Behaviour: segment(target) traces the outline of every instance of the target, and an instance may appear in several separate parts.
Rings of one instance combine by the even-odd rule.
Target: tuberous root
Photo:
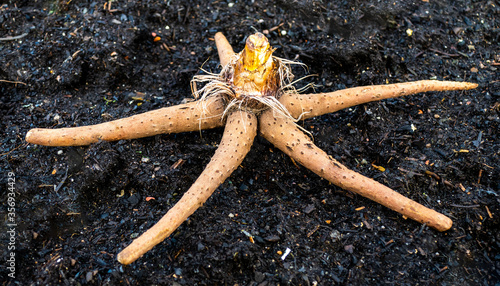
[[[95,125],[87,126],[52,129],[38,128],[29,130],[26,136],[26,141],[29,143],[48,146],[78,146],[89,145],[100,140],[111,141],[140,138],[162,134],[195,131],[223,126],[222,115],[224,109],[222,100],[214,99],[210,99],[206,102],[194,102],[158,109],[133,116],[103,123]]]
[[[363,86],[345,89],[327,93],[309,94],[305,94],[287,93],[281,96],[280,101],[288,110],[293,117],[297,118],[302,115],[301,119],[305,119],[337,111],[346,108],[370,102],[391,98],[401,97],[418,93],[434,91],[468,90],[476,88],[478,85],[474,83],[463,82],[429,80],[383,85]]]
[[[266,112],[261,115],[260,127],[260,134],[265,138],[296,161],[320,176],[328,180],[334,184],[342,188],[359,194],[402,214],[407,217],[441,231],[445,231],[451,228],[452,224],[451,219],[410,199],[383,185],[372,179],[368,178],[349,169],[331,157],[315,145],[306,134],[299,130],[296,124],[285,118],[278,118],[273,116],[272,112]],[[279,134],[288,134],[288,136],[279,136]]]
[[[118,254],[117,258],[119,262],[126,265],[132,263],[156,245],[161,242],[180,226],[184,221],[200,207],[201,207],[217,188],[239,166],[250,149],[257,132],[257,117],[252,113],[244,111],[235,111],[229,115],[221,142],[213,157],[200,176],[190,188],[174,206],[151,228],[135,240],[127,247]]]

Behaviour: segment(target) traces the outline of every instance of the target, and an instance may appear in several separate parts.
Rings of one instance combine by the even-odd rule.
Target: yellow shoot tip
[[[270,57],[271,57],[274,50],[270,46],[268,39],[261,33],[257,33],[252,35],[247,38],[245,48],[242,55],[242,59],[244,68],[249,71],[253,71],[262,66],[266,64]]]
[[[238,56],[238,58],[234,64],[234,72],[232,78],[232,86],[235,92],[235,97],[239,99],[246,97],[253,97],[274,96],[278,89],[277,67],[274,63],[272,55],[274,50],[270,45],[268,39],[261,33],[257,33],[248,37],[246,41],[246,45],[244,49]]]

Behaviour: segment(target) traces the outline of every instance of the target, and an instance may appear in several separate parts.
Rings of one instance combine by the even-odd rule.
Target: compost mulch
[[[0,273],[2,285],[473,285],[500,285],[500,235],[499,126],[500,1],[217,1],[34,1],[5,1],[0,8],[0,176],[2,224]],[[298,123],[313,135],[316,144],[349,167],[388,186],[413,199],[452,218],[454,226],[442,233],[410,220],[367,199],[338,188],[297,164],[261,137],[257,138],[247,158],[215,194],[170,237],[128,267],[116,262],[116,254],[158,220],[191,185],[209,161],[223,133],[218,129],[114,142],[101,142],[85,147],[47,147],[27,144],[23,137],[31,127],[55,128],[96,124],[191,100],[190,78],[199,73],[220,71],[213,36],[218,30],[224,33],[237,52],[243,48],[245,37],[257,31],[266,33],[278,56],[307,64],[308,68],[294,67],[297,78],[313,74],[296,85],[315,84],[308,92],[332,91],[356,86],[430,79],[478,82],[479,88],[470,91],[434,92],[371,103]],[[15,279],[9,278],[8,258],[14,245]],[[8,213],[15,212],[15,237],[11,239]],[[15,189],[15,209],[8,205],[7,191]]]

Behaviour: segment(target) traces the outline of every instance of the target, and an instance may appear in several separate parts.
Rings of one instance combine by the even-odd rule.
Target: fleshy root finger
[[[221,100],[214,99],[204,102],[199,101],[175,106],[167,107],[147,112],[130,117],[107,122],[95,125],[87,126],[52,129],[38,128],[29,130],[26,136],[26,141],[29,143],[48,146],[80,146],[87,145],[98,142],[99,140],[110,141],[148,137],[159,134],[175,133],[193,131],[204,129],[209,129],[223,126],[222,116],[224,108]]]
[[[235,54],[232,47],[225,36],[220,32],[217,32],[214,37],[218,53],[221,66],[225,66],[229,63],[231,59]]]
[[[296,124],[285,118],[279,118],[273,117],[272,112],[266,112],[261,115],[260,132],[262,136],[295,160],[318,175],[328,180],[334,184],[342,188],[356,193],[372,200],[400,213],[405,216],[436,229],[440,231],[445,231],[451,228],[452,224],[451,219],[408,198],[400,194],[386,186],[353,171],[348,169],[316,146],[305,133],[299,130]],[[280,136],[280,134],[288,134],[288,136]]]
[[[282,95],[279,100],[288,110],[293,117],[297,118],[302,115],[302,119],[312,118],[316,116],[334,112],[346,108],[374,101],[405,96],[423,92],[438,91],[465,90],[475,89],[478,85],[474,83],[464,82],[428,80],[420,81],[392,84],[355,87],[327,93],[309,94],[299,94],[287,93]]]
[[[229,115],[223,137],[219,146],[211,160],[200,176],[190,188],[174,206],[151,228],[135,240],[127,247],[118,254],[117,258],[119,262],[126,265],[132,263],[167,237],[176,229],[192,214],[200,207],[201,207],[217,188],[221,184],[226,180],[230,175],[241,163],[250,149],[257,132],[257,117],[252,113],[244,111],[235,111]]]

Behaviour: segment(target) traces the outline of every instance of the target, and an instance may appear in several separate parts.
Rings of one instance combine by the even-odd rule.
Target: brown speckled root
[[[159,109],[129,117],[99,124],[90,126],[73,127],[56,129],[49,129],[41,128],[31,129],[26,136],[26,141],[30,143],[48,146],[78,146],[89,145],[100,140],[109,141],[114,141],[126,139],[132,139],[153,136],[158,134],[175,133],[201,130],[214,128],[223,126],[222,116],[224,109],[222,99],[209,99],[205,102],[193,102]]]
[[[174,206],[169,210],[165,216],[152,227],[138,238],[133,241],[129,246],[119,253],[117,258],[119,262],[126,265],[132,263],[171,234],[176,229],[192,214],[200,207],[201,207],[217,188],[241,163],[250,149],[257,132],[257,118],[253,113],[242,111],[235,111],[228,116],[226,127],[220,144],[213,157],[200,176],[190,188]]]
[[[451,228],[452,224],[451,219],[414,201],[375,181],[360,174],[348,169],[316,146],[314,144],[306,134],[299,130],[296,124],[285,118],[274,117],[272,111],[267,111],[261,115],[259,129],[261,135],[281,150],[301,164],[323,178],[342,188],[359,194],[398,212],[407,217],[441,231],[445,231]]]
[[[346,108],[374,101],[378,101],[383,99],[400,97],[424,92],[437,91],[464,90],[472,89],[477,87],[476,83],[447,81],[425,80],[419,81],[384,85],[364,86],[345,89],[333,92],[313,94],[292,94],[288,93],[281,96],[279,100],[287,109],[295,119],[302,115],[301,119],[305,119],[337,111]]]
[[[218,52],[220,63],[223,68],[225,66],[230,62],[231,58],[236,54],[234,53],[233,49],[227,39],[221,32],[217,32],[214,37],[216,45]]]

